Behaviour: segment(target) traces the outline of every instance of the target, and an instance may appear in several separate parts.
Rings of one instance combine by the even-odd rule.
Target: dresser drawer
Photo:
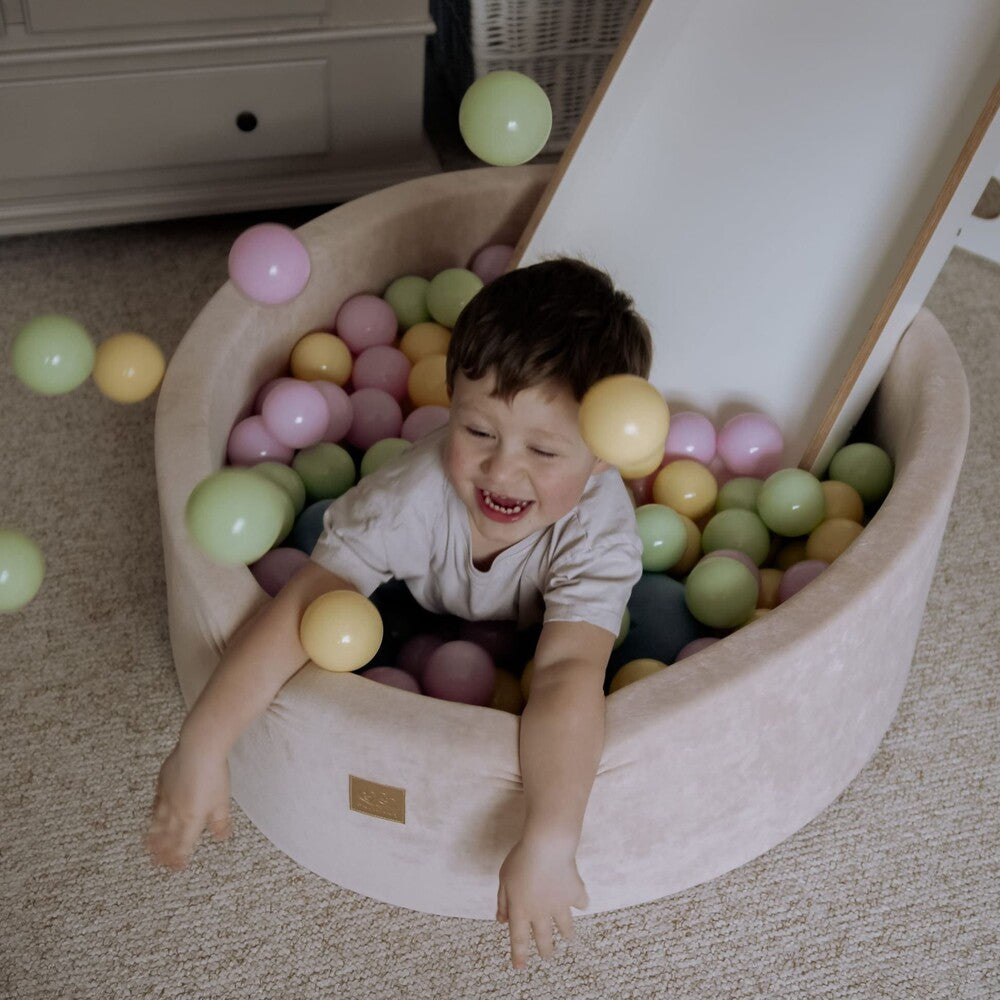
[[[0,83],[0,121],[7,136],[17,136],[19,141],[0,144],[0,179],[29,178],[310,154],[327,152],[330,144],[326,60],[318,58],[274,63],[200,67],[158,72],[137,72]]]

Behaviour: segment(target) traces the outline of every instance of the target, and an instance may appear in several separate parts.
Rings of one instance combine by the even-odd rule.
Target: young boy
[[[524,967],[532,937],[543,960],[553,954],[553,922],[565,940],[573,936],[571,909],[589,905],[575,859],[584,813],[604,743],[604,673],[631,589],[641,573],[641,549],[631,503],[618,473],[591,454],[580,435],[577,417],[581,396],[599,379],[622,372],[648,377],[652,345],[646,325],[605,274],[579,261],[560,258],[510,272],[485,287],[463,311],[452,334],[447,366],[451,405],[449,423],[332,503],[312,559],[252,621],[238,631],[183,725],[177,745],[162,765],[147,843],[156,861],[183,869],[204,829],[220,840],[230,832],[228,753],[243,730],[266,709],[284,683],[308,661],[297,634],[302,613],[312,600],[329,589],[355,589],[367,594],[391,578],[402,580],[424,608],[473,620],[515,619],[522,626],[542,622],[530,694],[520,722],[520,759],[526,806],[523,832],[500,868],[496,919],[509,923],[512,965]]]

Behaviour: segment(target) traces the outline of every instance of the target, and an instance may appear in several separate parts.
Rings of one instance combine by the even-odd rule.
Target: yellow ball
[[[830,563],[840,555],[863,531],[862,526],[855,521],[845,518],[833,518],[822,522],[809,535],[805,547],[807,558],[820,560]]]
[[[629,470],[628,478],[637,478],[632,471],[648,462],[657,451],[662,455],[669,426],[669,409],[662,395],[645,379],[635,375],[621,374],[602,379],[588,390],[580,403],[579,420],[581,434],[592,453],[612,465]]]
[[[353,361],[350,351],[345,342],[337,335],[324,331],[315,331],[302,337],[293,348],[290,358],[290,368],[293,377],[307,381],[324,380],[343,386],[351,375]]]
[[[442,354],[432,354],[424,357],[414,364],[408,376],[408,396],[415,407],[430,405],[449,406],[450,402],[446,379],[446,356]]]
[[[773,568],[764,568],[760,570],[761,583],[759,588],[757,605],[758,609],[772,609],[778,605],[778,590],[783,574],[783,570]]]
[[[494,691],[489,707],[517,715],[521,713],[525,704],[525,698],[523,694],[520,681],[507,670],[497,668]]]
[[[609,686],[609,693],[613,693],[625,686],[645,678],[666,668],[667,664],[651,658],[639,658],[626,663],[616,672]]]
[[[693,520],[713,511],[718,494],[718,486],[715,477],[703,464],[691,459],[680,459],[668,463],[657,475],[653,482],[652,491],[654,501],[669,507]]]
[[[821,483],[826,506],[825,519],[843,518],[862,523],[864,516],[864,506],[862,498],[856,489],[848,484],[837,480],[828,480]]]
[[[646,458],[630,466],[618,466],[622,478],[628,480],[642,479],[656,471],[663,461],[663,448],[658,448]]]
[[[774,563],[777,568],[783,571],[797,563],[807,559],[805,539],[794,539],[782,544],[774,558]]]
[[[324,669],[337,672],[354,671],[368,663],[378,650],[383,638],[383,623],[378,611],[372,602],[358,592],[350,590],[333,590],[318,596],[306,609],[300,622],[299,635],[303,648],[311,660]]]
[[[432,321],[418,323],[406,330],[399,342],[399,349],[413,365],[430,354],[446,354],[451,338],[451,332],[447,327]]]
[[[702,555],[701,546],[701,531],[691,518],[681,514],[681,519],[684,524],[687,534],[685,549],[679,560],[668,570],[671,576],[682,576],[688,573],[700,559]]]
[[[92,374],[98,389],[111,400],[123,403],[137,402],[146,398],[156,390],[162,379],[165,368],[165,360],[161,349],[150,338],[138,333],[127,332],[111,336],[97,347]]]

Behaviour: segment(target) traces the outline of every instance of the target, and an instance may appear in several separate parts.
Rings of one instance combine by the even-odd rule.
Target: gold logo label
[[[405,789],[379,784],[350,774],[349,779],[349,797],[351,810],[398,823],[405,824]]]

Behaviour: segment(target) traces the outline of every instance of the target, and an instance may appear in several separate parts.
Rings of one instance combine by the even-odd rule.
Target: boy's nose
[[[511,480],[517,474],[518,464],[514,455],[503,449],[496,449],[486,456],[483,462],[483,471],[489,475],[495,486]]]

